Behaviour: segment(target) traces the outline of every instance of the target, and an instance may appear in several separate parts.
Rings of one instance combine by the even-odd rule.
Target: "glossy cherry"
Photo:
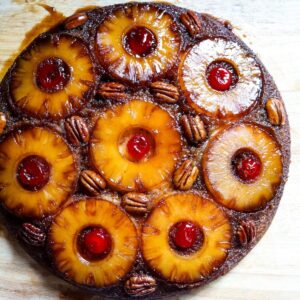
[[[174,237],[174,244],[179,248],[183,249],[187,249],[193,247],[197,239],[197,227],[194,223],[185,221],[181,222],[179,222],[174,225],[175,226]]]
[[[237,152],[235,156],[233,158],[233,166],[235,173],[242,181],[247,182],[252,182],[256,180],[260,174],[262,170],[262,163],[260,159],[256,153],[248,149],[244,149]]]
[[[132,158],[134,160],[140,160],[143,158],[150,152],[151,148],[151,142],[148,136],[141,133],[139,134],[133,135],[129,140],[127,144],[127,150],[129,154]]]
[[[217,66],[211,69],[208,73],[208,74],[207,78],[208,82],[213,89],[220,91],[225,91],[229,90],[232,84],[233,76],[231,72],[227,69],[223,67]]]
[[[132,55],[139,57],[144,57],[150,54],[156,49],[157,45],[157,40],[155,34],[149,29],[145,27],[141,26],[136,26],[129,30],[125,35],[123,39],[123,44],[126,51]]]
[[[59,58],[55,57],[49,57],[44,60],[40,62],[37,68],[35,76],[36,83],[39,88],[45,92],[49,93],[53,93],[63,89],[69,81],[71,76],[71,72],[70,68],[65,61]]]
[[[109,234],[104,228],[100,227],[94,227],[84,232],[82,238],[82,243],[83,253],[84,251],[87,256],[102,256],[106,254],[110,251],[111,247],[111,238]]]
[[[24,158],[19,164],[17,170],[17,178],[20,184],[24,189],[32,191],[36,191],[42,188],[48,183],[50,176],[50,166],[44,158],[37,155],[32,155]]]

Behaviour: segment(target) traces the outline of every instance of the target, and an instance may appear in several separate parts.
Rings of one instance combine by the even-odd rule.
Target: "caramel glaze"
[[[181,292],[193,287],[202,286],[225,274],[237,264],[253,247],[256,243],[244,248],[237,247],[238,242],[234,234],[240,221],[250,219],[254,221],[257,229],[257,242],[263,235],[271,222],[279,204],[287,178],[290,159],[290,143],[289,124],[287,120],[285,125],[278,127],[270,126],[264,107],[268,98],[273,97],[282,98],[272,78],[258,58],[255,58],[260,66],[263,76],[263,84],[261,93],[258,103],[249,114],[234,123],[245,122],[255,122],[264,126],[272,135],[276,137],[281,147],[283,158],[283,178],[276,195],[265,207],[255,212],[247,213],[236,212],[223,207],[222,208],[230,218],[233,230],[232,248],[228,251],[228,256],[224,264],[207,279],[191,285],[184,285],[172,284],[158,278],[158,287],[156,292],[144,298],[151,299],[161,299],[161,297]],[[167,10],[177,21],[182,38],[182,52],[196,42],[206,38],[223,37],[237,42],[248,51],[250,55],[255,56],[253,52],[236,36],[231,31],[232,27],[207,14],[198,14],[203,25],[200,35],[196,37],[190,37],[179,20],[179,15],[187,10],[182,8],[160,3],[152,3],[151,5]],[[9,91],[10,68],[1,84],[0,89],[0,110],[6,112],[8,120],[6,132],[29,121],[33,125],[42,123],[55,129],[65,136],[62,121],[37,121],[30,117],[26,117],[15,114],[6,101],[10,98]],[[106,16],[110,14],[112,10],[121,5],[116,5],[103,8],[97,8],[87,12],[89,19],[85,25],[77,29],[67,31],[60,25],[52,29],[51,32],[66,32],[81,37],[93,49],[96,33],[96,29]],[[100,111],[114,104],[109,101],[100,99],[96,96],[79,114],[86,120],[90,128],[95,124],[95,110]],[[29,254],[50,270],[63,279],[70,282],[67,278],[55,271],[47,252],[47,247],[39,249],[26,245],[20,241]],[[94,293],[99,293],[110,298],[128,299],[123,287],[125,281],[121,281],[119,285],[99,289],[86,286],[81,286]],[[3,221],[10,230],[12,234],[17,236],[21,224],[24,220],[17,219],[2,207],[1,212]],[[183,112],[189,112],[190,108],[184,104],[183,95],[177,105],[160,105],[170,112],[178,121]],[[197,156],[201,161],[201,154],[207,143],[203,143],[199,148],[189,146],[184,140],[183,160],[191,156]],[[153,274],[139,254],[137,260],[129,274],[143,272],[147,274]],[[206,117],[204,119],[210,136],[217,127],[221,127],[232,122],[213,119]],[[74,153],[81,156],[81,168],[89,168],[90,164],[88,160],[88,146],[84,145],[79,149],[73,148]],[[154,101],[147,87],[133,87],[129,88],[131,94],[136,96],[141,95],[150,101]],[[193,189],[195,193],[208,196],[208,192],[200,175]],[[98,65],[97,72],[97,79],[99,83],[111,80],[105,73],[102,67]],[[47,217],[41,220],[29,220],[34,223],[47,230],[51,222],[51,217]],[[177,84],[177,65],[164,78],[171,83]],[[79,187],[75,192],[75,198],[84,195]],[[26,44],[33,38],[32,32],[27,39]],[[117,193],[111,193],[113,198],[121,195]],[[1,142],[7,134],[3,134],[0,138]],[[181,128],[177,128],[183,135]],[[50,15],[47,20],[53,19]],[[35,28],[34,35],[38,32]],[[95,61],[96,57],[92,54]]]

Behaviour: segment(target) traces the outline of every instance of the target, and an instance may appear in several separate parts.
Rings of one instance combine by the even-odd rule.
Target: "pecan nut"
[[[192,187],[196,180],[199,174],[199,170],[194,160],[187,159],[189,160],[184,161],[182,165],[175,171],[173,178],[173,182],[176,188],[183,191],[188,190]]]
[[[269,120],[272,125],[284,125],[286,122],[286,115],[284,107],[282,101],[276,98],[271,98],[267,100],[266,105],[266,109],[268,117]]]
[[[84,119],[78,116],[72,116],[72,117],[66,120],[65,125],[66,134],[69,141],[74,145],[78,146],[82,143],[85,143],[89,141],[90,136],[88,127]]]
[[[5,128],[6,124],[6,117],[4,113],[2,112],[0,112],[0,134],[2,134]]]
[[[44,231],[38,227],[30,223],[23,223],[21,227],[20,234],[21,239],[28,244],[32,246],[40,247],[44,246],[46,239],[46,235]]]
[[[80,13],[76,13],[69,17],[64,21],[64,25],[65,29],[70,30],[78,27],[83,25],[87,22],[88,18],[87,14],[84,12],[78,12]]]
[[[126,88],[123,84],[115,82],[108,82],[100,85],[97,92],[102,98],[107,99],[111,99],[116,101],[120,101],[128,99],[127,98]]]
[[[148,275],[133,275],[133,276],[129,278],[126,282],[124,287],[125,291],[128,295],[135,296],[142,296],[147,295],[153,293],[156,289],[157,284],[155,279],[152,277]]]
[[[238,241],[241,246],[243,246],[243,247],[248,245],[255,239],[256,235],[256,229],[255,224],[253,221],[249,220],[247,221],[242,221],[238,227],[237,232]]]
[[[125,210],[129,213],[135,215],[139,215],[146,214],[151,208],[151,202],[148,197],[145,194],[141,193],[131,192],[126,194],[122,197],[122,201],[121,203]]]
[[[103,190],[106,186],[106,181],[97,173],[91,170],[83,170],[80,175],[80,182],[81,184],[88,193],[94,196],[96,196],[100,194],[102,189]]]
[[[183,128],[185,134],[189,141],[193,143],[197,143],[202,141],[206,139],[207,135],[207,134],[204,123],[201,118],[201,117],[197,115],[198,116],[183,115],[180,121]]]
[[[178,101],[179,97],[179,92],[177,87],[171,84],[160,81],[155,81],[157,82],[153,82],[150,86],[151,90],[156,100],[157,101],[161,103],[166,103],[170,104],[175,103]]]
[[[187,29],[190,35],[196,35],[200,33],[202,27],[200,19],[196,13],[192,11],[189,10],[185,13],[181,14],[180,19]]]

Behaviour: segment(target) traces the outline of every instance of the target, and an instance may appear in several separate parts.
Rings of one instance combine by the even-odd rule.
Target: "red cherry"
[[[174,244],[178,247],[182,249],[187,249],[193,247],[196,241],[197,237],[197,227],[194,223],[190,222],[180,222],[174,225],[175,227]]]
[[[136,134],[128,141],[127,146],[127,150],[130,156],[135,160],[139,160],[146,156],[149,152],[151,148],[151,143],[149,139],[146,135],[140,134]]]
[[[213,89],[220,91],[228,91],[231,86],[233,80],[231,71],[223,67],[217,66],[209,70],[207,78],[208,82]]]
[[[35,74],[37,86],[42,90],[48,93],[56,92],[63,89],[69,81],[71,76],[71,72],[69,67],[62,59],[55,57],[49,57],[39,63]]]
[[[251,182],[257,179],[257,178],[260,174],[262,169],[262,164],[260,159],[253,151],[247,150],[243,150],[245,151],[241,151],[234,157],[233,162],[235,170],[236,175],[242,180],[246,182]]]
[[[50,175],[50,167],[47,161],[43,158],[39,156],[35,155],[30,155],[32,156],[25,157],[20,163],[17,169],[17,178],[22,187],[27,190],[34,191],[40,190],[43,187],[48,183]]]
[[[107,231],[103,228],[94,228],[84,234],[83,241],[83,245],[85,249],[89,254],[94,255],[102,255],[108,253],[111,247],[111,240],[110,236]]]
[[[156,49],[157,45],[157,40],[153,32],[149,29],[140,25],[129,30],[125,35],[123,40],[124,48],[131,54],[138,57],[144,57],[150,54]]]

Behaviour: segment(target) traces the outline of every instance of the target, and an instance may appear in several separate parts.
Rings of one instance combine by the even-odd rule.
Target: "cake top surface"
[[[282,99],[270,75],[255,54],[232,32],[230,24],[219,20],[209,15],[166,4],[154,3],[130,3],[81,11],[69,17],[56,27],[36,38],[17,58],[1,83],[0,192],[3,220],[28,252],[57,275],[69,282],[105,296],[124,298],[139,297],[158,298],[206,284],[227,272],[251,250],[267,229],[277,209],[287,175],[290,155],[289,124]]]

